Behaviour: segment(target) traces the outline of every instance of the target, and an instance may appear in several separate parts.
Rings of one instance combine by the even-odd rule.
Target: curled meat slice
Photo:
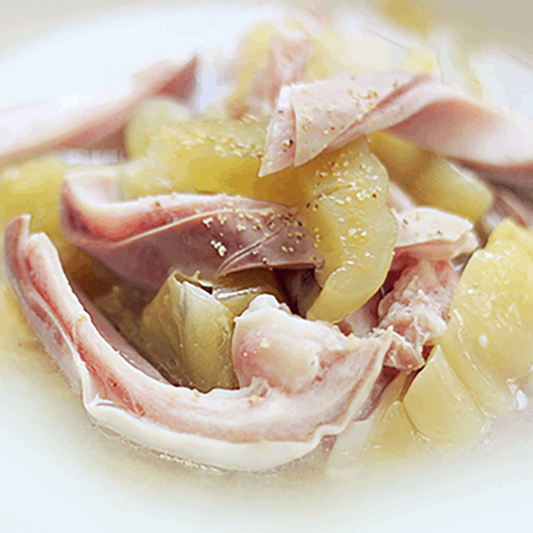
[[[478,239],[473,232],[473,224],[465,218],[433,208],[419,207],[395,214],[399,227],[398,239],[395,248],[395,262],[400,261],[404,255],[411,258],[438,261],[450,260],[460,255],[473,252],[479,245]]]
[[[127,121],[135,112],[143,101],[154,95],[167,95],[182,99],[190,97],[195,87],[197,59],[195,56],[183,66],[164,61],[156,63],[133,75],[126,87],[110,88],[102,93],[89,95],[77,94],[62,97],[54,101],[34,104],[0,110],[1,123],[0,128],[0,164],[30,155],[58,148],[90,148],[94,147],[117,148],[122,147],[122,130]]]
[[[380,373],[385,352],[382,343],[372,339],[362,340],[348,339],[327,324],[315,323],[316,333],[335,337],[335,346],[324,346],[318,355],[318,373],[302,391],[290,392],[271,386],[264,376],[255,376],[248,387],[237,390],[215,389],[207,394],[181,387],[175,387],[148,375],[132,362],[132,353],[123,358],[124,341],[116,335],[106,339],[70,287],[53,246],[44,234],[28,235],[29,216],[21,216],[11,221],[6,230],[5,247],[8,276],[32,325],[48,351],[81,387],[84,407],[95,421],[153,449],[198,462],[226,468],[258,470],[278,466],[305,455],[318,445],[323,436],[339,434],[364,405]],[[257,319],[238,326],[245,329],[240,338],[261,338],[266,334],[259,313]],[[296,339],[301,338],[300,328],[306,327],[304,319],[285,313]],[[288,358],[295,350],[293,336],[288,334],[286,342],[276,344]],[[248,342],[234,344],[233,351],[236,355]]]
[[[290,166],[302,165],[324,151],[334,150],[363,135],[386,129],[422,147],[461,161],[503,180],[520,181],[533,172],[533,123],[525,118],[504,113],[489,107],[469,97],[426,74],[400,72],[396,73],[363,74],[353,77],[340,77],[308,84],[296,84],[281,90],[277,108],[269,127],[261,174],[268,174]]]
[[[158,290],[173,269],[187,276],[198,275],[199,279],[209,280],[228,273],[256,267],[265,268],[284,267],[295,268],[312,266],[320,262],[311,241],[293,210],[281,204],[225,195],[210,196],[189,194],[146,197],[124,203],[119,200],[117,175],[114,169],[104,169],[95,174],[95,169],[84,169],[66,178],[61,201],[62,229],[67,240],[97,259],[125,280],[144,289]],[[294,238],[295,227],[301,237]]]

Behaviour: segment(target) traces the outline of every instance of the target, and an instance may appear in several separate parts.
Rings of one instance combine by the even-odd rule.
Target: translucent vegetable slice
[[[486,417],[477,405],[471,392],[458,377],[448,362],[442,348],[437,346],[434,350],[427,364],[414,380],[406,394],[403,403],[407,414],[418,431],[434,443],[459,446],[471,442],[482,430],[486,421]]]
[[[300,214],[305,225],[314,239],[317,250],[325,260],[324,268],[317,270],[316,276],[323,289],[307,315],[309,319],[337,322],[358,308],[374,294],[383,283],[392,259],[392,255],[398,232],[396,220],[385,204],[388,186],[387,173],[376,157],[370,153],[366,140],[362,138],[340,150],[320,156],[299,169],[300,181],[306,200]]]
[[[266,125],[250,118],[237,121],[196,121],[168,126],[152,142],[145,158],[137,161],[122,170],[121,189],[124,200],[137,198],[147,194],[165,194],[173,191],[188,192],[237,194],[251,198],[274,201],[288,205],[298,205],[301,197],[297,183],[292,179],[293,173],[290,169],[259,180],[257,177],[261,162],[266,131]]]
[[[165,126],[175,123],[191,120],[192,115],[189,108],[173,99],[166,97],[155,97],[143,103],[137,112],[130,120],[126,128],[124,142],[127,153],[130,158],[139,157],[145,155],[152,138],[158,134]]]
[[[381,285],[389,268],[397,235],[397,223],[385,204],[388,184],[387,173],[376,157],[371,154],[364,137],[338,151],[320,156],[302,167],[258,177],[265,132],[264,126],[253,121],[193,122],[169,128],[156,138],[150,147],[149,156],[169,178],[166,184],[157,171],[152,172],[153,186],[145,180],[150,181],[149,172],[139,181],[133,174],[128,177],[129,183],[155,193],[163,192],[160,187],[169,187],[182,191],[193,190],[206,193],[224,192],[300,206],[305,226],[313,233],[316,247],[325,259],[325,267],[317,274],[317,278],[324,288],[319,298],[308,314],[310,318],[336,322],[363,304]],[[296,230],[293,238],[299,238]]]
[[[489,239],[486,248],[475,253],[465,268],[452,303],[448,328],[439,342],[458,377],[472,390],[479,405],[486,411],[495,415],[509,408],[515,402],[511,382],[526,378],[533,364],[533,329],[533,263],[532,259],[533,239],[525,230],[521,230],[509,220],[497,227]]]
[[[61,189],[66,172],[65,164],[57,157],[50,156],[28,160],[24,162],[3,167],[0,171],[0,196],[2,200],[2,209],[0,213],[0,223],[4,226],[12,219],[19,214],[28,213],[32,214],[32,230],[46,232],[55,243],[62,239],[59,220],[59,201],[61,193]]]
[[[276,297],[278,302],[284,302],[284,297],[275,276],[273,272],[266,270],[249,270],[228,275],[218,279],[214,283],[212,289],[212,293],[215,298],[229,309],[234,316],[238,316],[246,310],[251,302],[257,296],[261,294],[270,294]]]
[[[406,412],[405,408],[402,401],[398,399],[392,402],[384,411],[377,421],[369,437],[367,444],[367,448],[372,457],[379,459],[393,459],[399,456],[404,457],[419,452],[424,445],[424,441],[417,431]]]
[[[493,202],[493,195],[488,186],[483,183],[473,172],[455,165],[442,157],[425,151],[405,141],[380,132],[372,135],[371,150],[386,167],[390,177],[404,188],[416,202],[422,205],[429,205],[464,216],[476,222],[489,210]]]
[[[233,330],[233,315],[229,309],[204,290],[187,282],[181,283],[170,276],[153,301],[146,307],[141,320],[141,337],[143,345],[156,368],[162,368],[174,382],[206,392],[218,387],[231,389],[237,387],[231,356],[231,338]]]

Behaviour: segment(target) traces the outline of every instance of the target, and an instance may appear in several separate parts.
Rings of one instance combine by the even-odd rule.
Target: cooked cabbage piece
[[[236,388],[238,384],[233,369],[231,354],[231,343],[234,316],[228,308],[203,289],[187,282],[179,282],[171,275],[154,299],[145,309],[142,315],[140,327],[140,335],[141,341],[151,361],[167,375],[171,380],[202,392],[207,392],[216,387],[229,389]]]
[[[156,136],[165,126],[190,120],[192,116],[191,112],[189,108],[173,99],[166,97],[155,97],[144,102],[137,112],[128,123],[125,133],[124,142],[127,154],[131,158],[144,156],[152,138]]]
[[[402,186],[418,204],[432,206],[461,215],[476,223],[489,210],[493,202],[493,195],[488,186],[484,183],[472,172],[462,168],[437,155],[423,150],[405,141],[384,133],[380,132],[371,136],[371,150],[386,167],[390,178]]]
[[[323,289],[307,314],[310,319],[337,322],[357,309],[377,291],[387,275],[398,233],[397,221],[385,204],[388,187],[387,171],[370,152],[364,137],[339,150],[319,156],[299,169],[301,187],[305,194],[306,202],[300,213],[304,223],[314,239],[317,250],[325,260],[323,268],[317,270],[316,276]]]
[[[268,270],[249,270],[225,276],[216,280],[213,285],[212,290],[212,294],[218,301],[222,303],[230,310],[234,317],[238,316],[246,310],[253,299],[262,294],[270,294],[276,297],[278,302],[284,302],[284,297],[282,291],[274,273]]]
[[[477,405],[473,395],[468,388],[458,377],[448,362],[441,346],[436,346],[427,364],[414,380],[406,394],[403,402],[407,414],[417,430],[436,444],[444,444],[452,446],[459,446],[471,442],[482,430],[487,418]]]
[[[524,379],[529,373],[533,364],[533,331],[531,327],[533,323],[533,237],[528,231],[520,229],[512,222],[508,220],[499,225],[492,234],[485,249],[476,252],[465,268],[451,305],[449,326],[439,342],[452,367],[459,377],[472,391],[480,407],[495,416],[513,405],[514,397],[509,386],[513,381]]]

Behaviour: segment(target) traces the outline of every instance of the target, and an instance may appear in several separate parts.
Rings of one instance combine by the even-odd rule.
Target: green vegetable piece
[[[234,372],[231,354],[231,342],[234,316],[229,309],[204,290],[188,282],[180,283],[172,275],[167,280],[155,298],[144,310],[141,320],[141,339],[144,347],[156,366],[162,368],[180,384],[206,392],[214,388],[234,389],[238,386]]]
[[[284,298],[273,272],[266,270],[249,270],[232,274],[219,279],[213,285],[213,295],[217,300],[225,305],[232,312],[233,316],[238,316],[244,312],[254,298],[262,294],[270,294],[276,297],[278,301],[283,302]]]

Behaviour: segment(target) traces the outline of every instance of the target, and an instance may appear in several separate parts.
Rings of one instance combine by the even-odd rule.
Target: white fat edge
[[[184,460],[188,460],[196,463],[230,470],[257,471],[269,470],[286,464],[301,458],[310,453],[317,447],[325,436],[337,435],[343,431],[357,412],[368,395],[374,382],[369,380],[370,386],[363,387],[355,397],[348,411],[339,423],[320,426],[309,441],[265,441],[246,443],[234,443],[193,434],[181,433],[139,417],[107,403],[99,403],[93,384],[84,382],[83,404],[88,414],[97,424],[117,432],[133,442],[146,446],[155,451]],[[380,369],[376,364],[376,378]]]
[[[133,442],[146,446],[153,450],[184,460],[189,460],[199,464],[232,470],[259,471],[275,468],[301,458],[314,450],[325,436],[336,435],[344,431],[369,396],[382,367],[384,353],[376,360],[372,375],[353,397],[350,406],[341,420],[336,423],[325,424],[318,427],[309,441],[265,441],[249,443],[234,443],[193,434],[181,433],[149,420],[133,414],[100,399],[95,382],[77,352],[74,353],[74,363],[80,375],[83,405],[89,416],[98,424],[107,429],[117,432]],[[142,375],[144,379],[150,379],[139,370],[133,367],[114,350],[115,356],[113,364],[127,373]],[[172,385],[158,384],[160,388],[175,389]]]

